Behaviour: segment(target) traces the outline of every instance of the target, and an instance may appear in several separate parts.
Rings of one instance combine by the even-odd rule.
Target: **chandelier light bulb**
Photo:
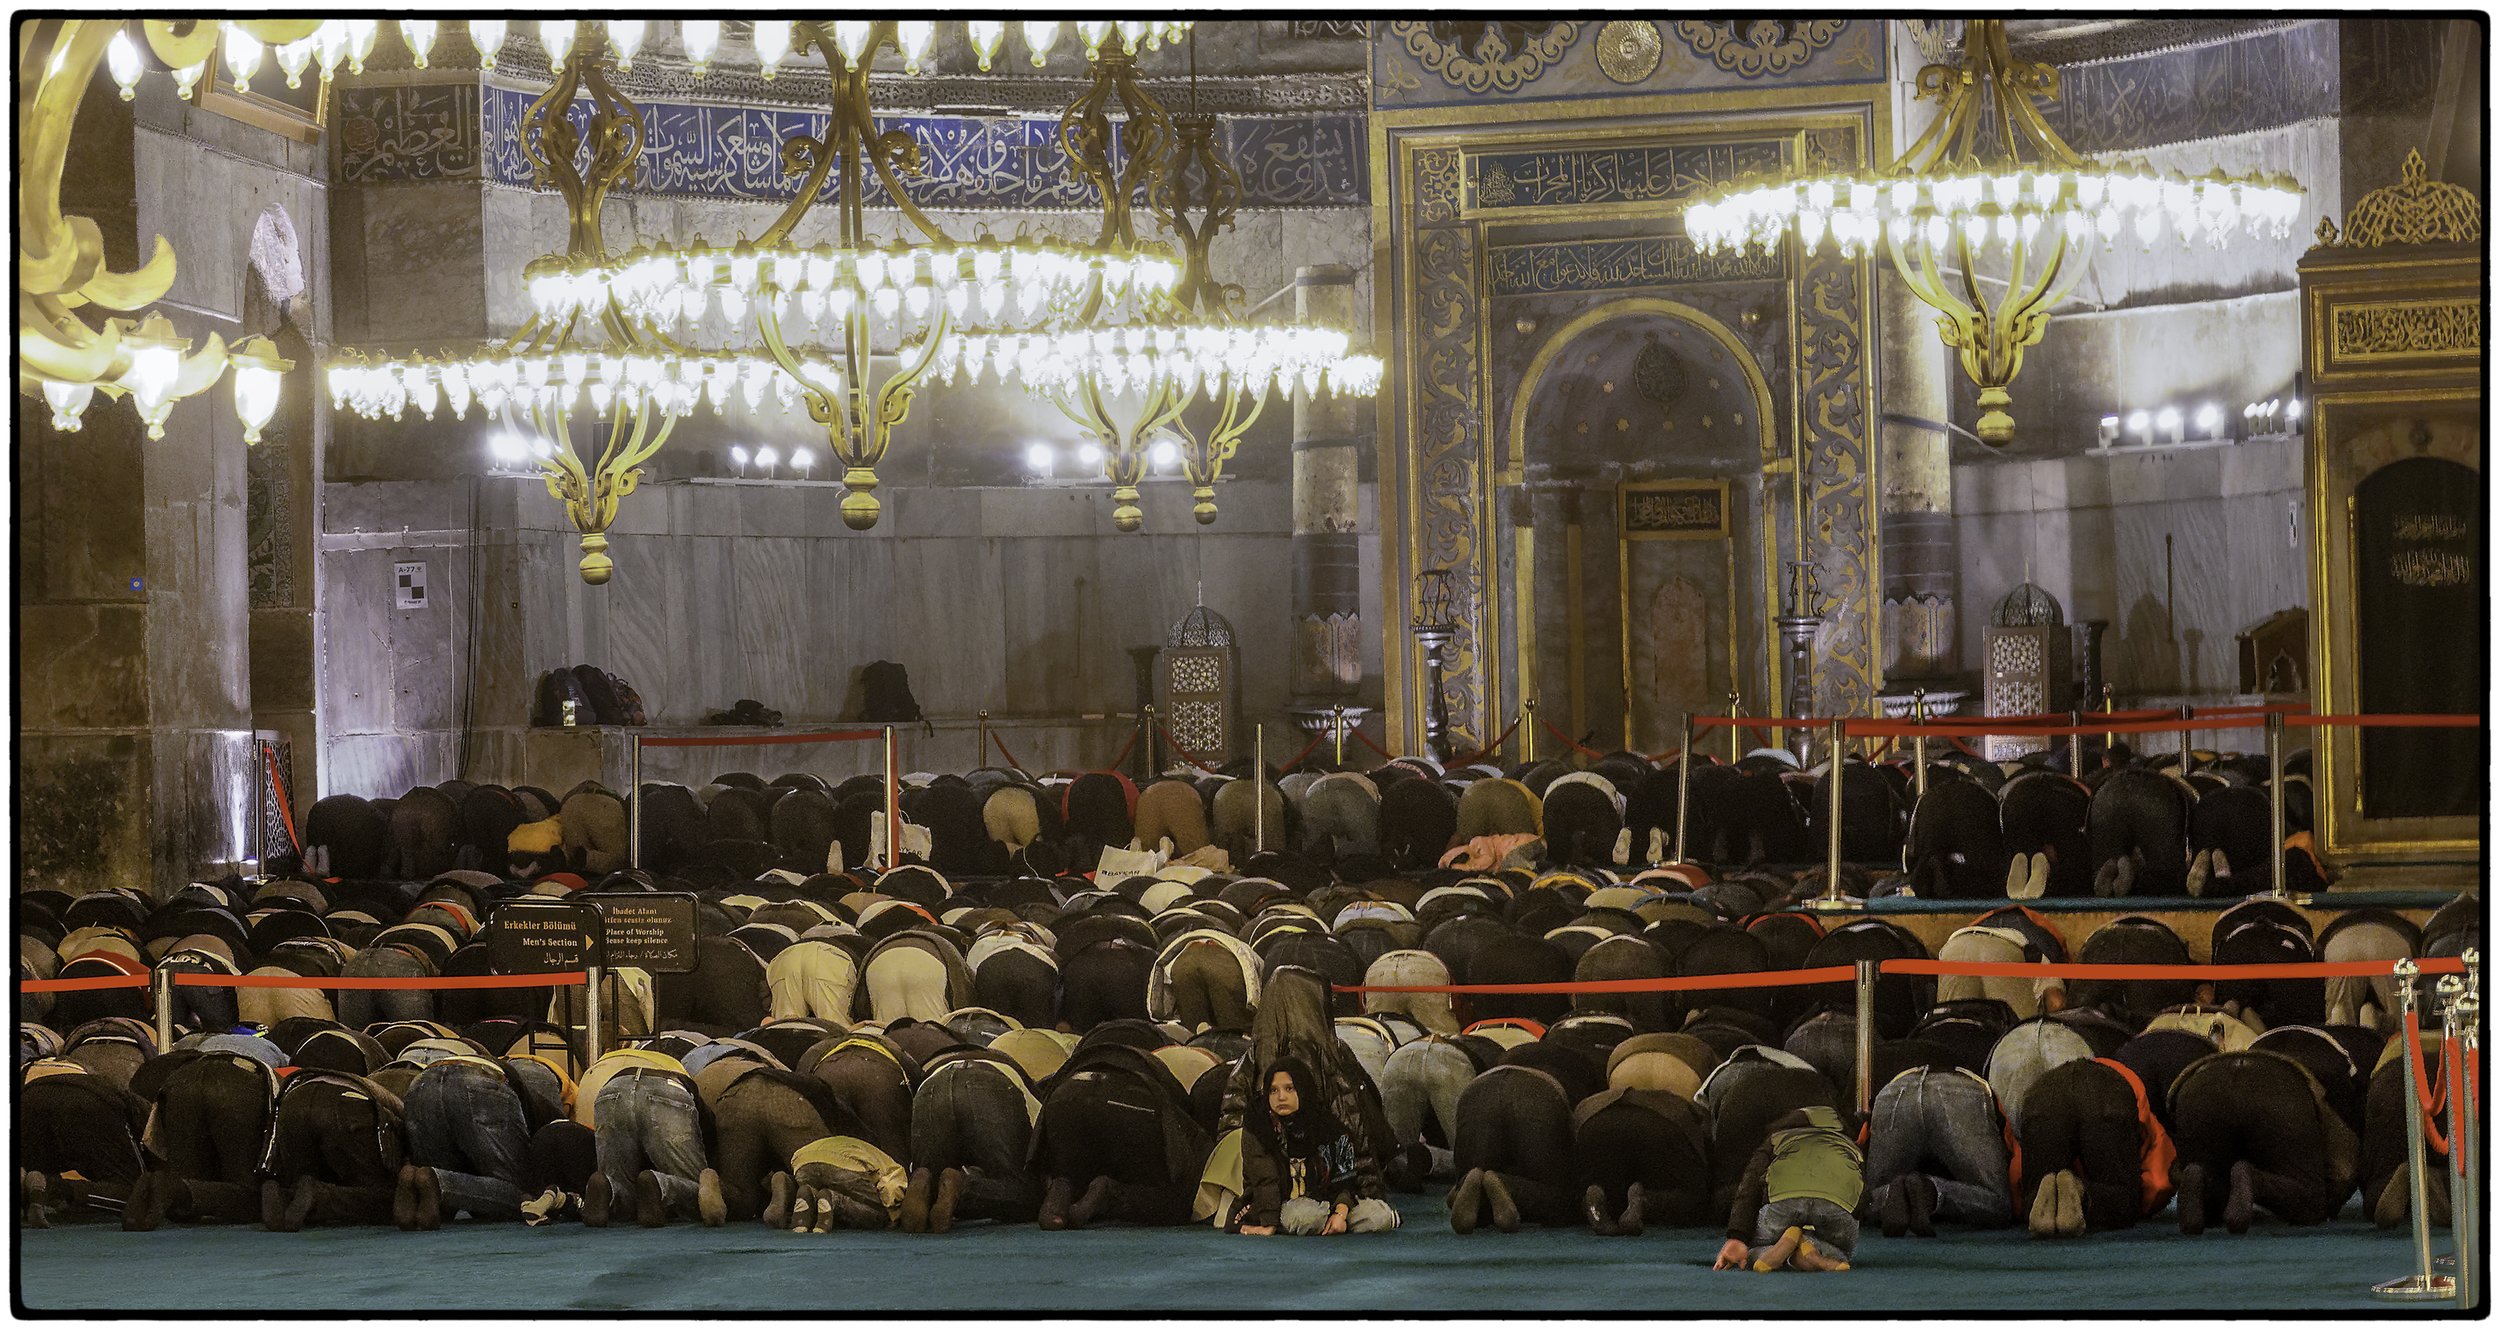
[[[276,61],[290,89],[300,88],[302,74],[312,63],[317,44],[317,35],[275,47]]]
[[[607,22],[606,29],[610,44],[617,56],[617,70],[626,72],[632,68],[633,60],[643,41],[647,30],[647,21],[639,19],[612,19]]]
[[[43,385],[44,396],[53,413],[51,422],[54,430],[65,433],[73,433],[81,430],[83,413],[90,403],[95,391],[93,384],[69,383],[46,380]]]
[[[363,74],[364,62],[376,45],[380,26],[378,20],[368,18],[344,20],[347,43],[348,66],[350,74]]]
[[[428,67],[431,49],[438,36],[439,22],[433,19],[401,19],[398,24],[403,40],[411,51],[416,68],[423,69]]]
[[[249,92],[249,80],[261,66],[264,48],[260,41],[235,23],[229,22],[223,25],[221,44],[229,73],[229,81],[238,93]]]
[[[1062,23],[1055,20],[1025,20],[1022,25],[1024,39],[1029,50],[1031,65],[1036,68],[1044,67],[1057,42]]]
[[[568,60],[578,36],[578,21],[569,19],[547,19],[540,23],[541,40],[546,51],[551,69],[560,70]]]
[[[1003,21],[984,19],[968,19],[963,22],[967,37],[975,52],[979,71],[990,72],[994,58],[1002,45],[1006,27]]]
[[[142,68],[140,57],[126,30],[117,30],[107,46],[107,63],[111,76],[119,89],[120,98],[126,102],[133,100]]]
[[[261,431],[274,416],[279,400],[286,363],[275,354],[274,348],[264,337],[254,337],[232,349],[229,356],[233,374],[234,407],[243,426],[243,437],[246,444],[258,444]]]
[[[469,23],[470,36],[481,57],[481,67],[489,71],[495,68],[496,57],[506,40],[508,33],[508,22],[502,19],[471,19]]]
[[[718,49],[721,33],[721,24],[718,19],[684,19],[679,26],[682,46],[694,70],[698,73],[705,72],[713,55]]]
[[[896,38],[904,53],[906,74],[918,74],[921,62],[927,55],[935,35],[935,23],[926,19],[898,21],[895,26]]]
[[[758,19],[754,21],[752,31],[753,42],[761,69],[761,76],[768,81],[777,75],[779,63],[789,55],[792,37],[792,23],[787,20]]]

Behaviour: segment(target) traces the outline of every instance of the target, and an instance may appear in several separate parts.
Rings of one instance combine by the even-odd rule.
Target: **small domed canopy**
[[[1168,631],[1166,646],[1197,648],[1233,646],[1235,642],[1233,628],[1223,616],[1201,604],[1195,607]]]
[[[2017,586],[1998,602],[1992,617],[1993,627],[2061,626],[2064,622],[2062,607],[2055,597],[2034,583],[2026,581]]]

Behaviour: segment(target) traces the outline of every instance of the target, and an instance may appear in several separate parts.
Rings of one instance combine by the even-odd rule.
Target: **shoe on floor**
[[[1063,1231],[1069,1227],[1068,1213],[1075,1201],[1073,1185],[1069,1179],[1053,1177],[1047,1185],[1040,1208],[1039,1226],[1046,1231]]]
[[[937,1179],[935,1193],[930,1205],[927,1218],[927,1233],[944,1234],[951,1231],[956,1209],[968,1180],[962,1170],[950,1167],[941,1171]]]
[[[1099,1176],[1091,1180],[1086,1189],[1067,1210],[1067,1222],[1069,1227],[1081,1229],[1090,1226],[1101,1214],[1110,1197],[1113,1181],[1109,1176]]]
[[[2181,1235],[2191,1237],[2200,1236],[2206,1228],[2205,1201],[2205,1173],[2201,1165],[2191,1163],[2179,1167],[2174,1175],[2177,1219]]]
[[[1643,1233],[1645,1218],[1645,1191],[1641,1183],[1634,1182],[1628,1185],[1626,1193],[1626,1204],[1617,1221],[1616,1232],[1618,1236],[1637,1237]]]
[[[2041,1179],[2027,1217],[2028,1230],[2034,1238],[2057,1237],[2057,1173]]]
[[[1482,1187],[1488,1217],[1498,1230],[1506,1234],[1519,1232],[1521,1217],[1515,1202],[1497,1173],[1488,1170],[1483,1172]]]
[[[586,1185],[583,1199],[582,1216],[583,1222],[587,1227],[604,1228],[611,1226],[613,1210],[613,1192],[609,1181],[603,1173],[593,1172]]]
[[[2083,1186],[2079,1176],[2069,1169],[2058,1173],[2058,1193],[2056,1205],[2057,1236],[2070,1238],[2081,1237],[2086,1233]]]
[[[397,1228],[404,1232],[418,1231],[419,1225],[417,1210],[418,1185],[416,1181],[417,1166],[404,1163],[397,1177],[393,1200],[393,1219]]]
[[[414,1168],[415,1212],[419,1231],[434,1231],[439,1229],[443,1215],[439,1177],[432,1167],[418,1166]]]
[[[925,1166],[911,1171],[904,1195],[901,1200],[900,1229],[907,1233],[923,1233],[927,1231],[929,1210],[935,1189],[935,1179],[933,1171]]]
[[[2226,1230],[2235,1235],[2245,1235],[2252,1225],[2254,1213],[2253,1184],[2253,1169],[2247,1160],[2234,1161],[2229,1174],[2228,1193],[2222,1218]]]
[[[1449,1195],[1448,1208],[1453,1232],[1463,1236],[1472,1234],[1478,1224],[1483,1200],[1485,1174],[1481,1169],[1468,1171]]]
[[[1756,1273],[1769,1273],[1785,1266],[1796,1252],[1803,1238],[1803,1229],[1797,1226],[1790,1226],[1783,1230],[1777,1241],[1756,1258],[1752,1267]]]
[[[280,1231],[299,1232],[310,1225],[312,1214],[326,1193],[327,1184],[309,1178],[298,1183],[282,1217],[283,1222]]]
[[[727,1210],[717,1170],[705,1168],[698,1177],[698,1213],[700,1221],[704,1227],[722,1227],[727,1221]]]
[[[665,1225],[669,1218],[664,1194],[656,1171],[645,1169],[635,1179],[635,1201],[637,1222],[644,1228],[658,1228]]]
[[[790,1229],[793,1233],[806,1233],[810,1231],[817,1195],[815,1188],[798,1185],[792,1205]]]
[[[1582,1218],[1590,1231],[1599,1236],[1614,1236],[1616,1228],[1602,1185],[1591,1184],[1584,1191],[1581,1208]]]
[[[791,1177],[787,1172],[776,1172],[767,1180],[768,1198],[762,1214],[762,1223],[769,1228],[778,1229],[787,1226],[790,1217],[793,1185]]]
[[[1934,1218],[1938,1202],[1938,1189],[1933,1178],[1925,1174],[1912,1174],[1903,1179],[1899,1189],[1904,1195],[1908,1231],[1915,1237],[1936,1237]]]

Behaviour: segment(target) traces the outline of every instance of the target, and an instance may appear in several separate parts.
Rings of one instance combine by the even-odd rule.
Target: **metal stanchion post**
[[[2282,716],[2278,713],[2268,713],[2265,720],[2265,741],[2269,780],[2270,845],[2271,865],[2270,896],[2287,897],[2285,844],[2286,830],[2283,790],[2285,776],[2282,746],[2283,731]]]
[[[1834,717],[1828,724],[1827,760],[1829,787],[1826,810],[1827,830],[1827,882],[1825,894],[1813,904],[1820,909],[1838,909],[1845,905],[1839,882],[1842,858],[1843,761],[1844,720]]]
[[[1729,761],[1732,765],[1742,759],[1742,725],[1735,723],[1741,719],[1741,698],[1736,690],[1732,689],[1726,694],[1727,714],[1731,722],[1730,731]]]
[[[1923,801],[1928,784],[1927,737],[1923,732],[1913,736],[1913,764],[1914,811],[1918,801]],[[1923,687],[1914,690],[1912,708],[1913,723],[1922,727],[1927,723],[1926,704],[1926,691]]]
[[[2178,736],[2178,749],[2180,770],[2179,774],[2183,777],[2192,773],[2194,760],[2190,732],[2184,723],[2192,720],[2192,709],[2184,704],[2179,707],[2179,719],[2183,724]]]
[[[1689,807],[1689,784],[1695,735],[1691,712],[1683,713],[1681,730],[1682,742],[1678,753],[1677,776],[1676,820],[1672,862],[1680,865],[1690,861],[1687,846]]]
[[[1879,971],[1879,961],[1862,959],[1855,962],[1855,1101],[1861,1122],[1870,1114],[1873,1094],[1873,1068],[1875,988]]]
[[[884,730],[883,743],[886,836],[883,869],[892,869],[901,863],[903,847],[900,837],[899,798],[895,728],[887,725]]]
[[[975,768],[987,766],[989,746],[988,731],[989,711],[985,708],[977,710],[976,719],[977,723],[976,752],[971,766]]]
[[[2080,726],[2080,709],[2070,709],[2069,718],[2073,731],[2069,736],[2069,759],[2070,775],[2079,780],[2083,774],[2082,732]]]
[[[642,788],[642,738],[636,733],[629,740],[629,867],[637,869],[641,868]]]
[[[2114,714],[2114,694],[2110,685],[2103,683],[2100,692],[2101,710],[2105,716]],[[2114,731],[2105,732],[2104,764],[2108,763],[2110,754],[2117,746],[2118,736]]]
[[[1537,701],[1531,697],[1524,700],[1520,728],[1522,736],[1522,761],[1531,764],[1535,761],[1535,737]]]
[[[1142,709],[1140,715],[1140,737],[1139,749],[1144,762],[1143,773],[1150,778],[1161,769],[1156,759],[1155,707],[1149,702]]]
[[[161,1054],[171,1050],[175,1040],[175,1026],[173,1010],[174,973],[160,965],[150,971],[150,983],[157,1052]]]
[[[1343,769],[1345,762],[1345,732],[1344,709],[1343,704],[1331,704],[1331,731],[1334,754],[1333,769]]]
[[[2443,1045],[2450,1059],[2448,1094],[2449,1189],[2454,1293],[2458,1306],[2470,1308],[2477,1279],[2475,1242],[2480,1213],[2473,1209],[2474,1134],[2478,1129],[2471,1106],[2463,1032],[2478,1012],[2478,1001],[2467,994],[2465,980],[2452,974],[2441,979],[2437,988],[2443,1003]]]
[[[2406,1048],[2397,1055],[2401,1059],[2410,1197],[2418,1273],[2373,1286],[2372,1293],[2392,1300],[2426,1300],[2452,1297],[2455,1291],[2454,1280],[2433,1272],[2426,1190],[2426,1165],[2421,1093],[2412,1070],[2417,1048]],[[2398,998],[2402,1017],[2398,1039],[2415,1039],[2414,1020],[2417,1010],[2416,985],[2421,970],[2411,958],[2396,961],[2392,971],[2399,984]]]
[[[605,1039],[604,995],[603,990],[604,966],[585,966],[584,1033],[584,1069],[603,1055]]]
[[[1254,726],[1254,768],[1257,797],[1254,801],[1255,808],[1254,841],[1256,853],[1264,853],[1264,796],[1267,785],[1267,770],[1264,759],[1264,735],[1263,724]]]

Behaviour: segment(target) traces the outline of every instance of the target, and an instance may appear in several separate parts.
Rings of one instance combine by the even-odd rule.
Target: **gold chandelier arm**
[[[150,19],[143,22],[142,29],[148,47],[168,68],[179,69],[208,62],[215,56],[220,34],[220,25],[214,20],[174,20]]]
[[[235,20],[236,25],[267,46],[273,48],[294,43],[313,36],[322,27],[323,19],[253,19]]]
[[[100,233],[90,221],[65,218],[60,209],[60,185],[80,103],[119,25],[110,21],[35,20],[21,36],[19,71],[18,238],[20,291],[76,296],[78,302],[134,311],[163,297],[175,278],[175,255],[159,235],[148,260],[137,269],[115,274],[104,265]]]

